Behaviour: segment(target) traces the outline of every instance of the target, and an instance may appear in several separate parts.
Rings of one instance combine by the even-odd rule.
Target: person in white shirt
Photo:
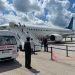
[[[34,47],[35,43],[33,42],[33,38],[31,38],[31,43],[30,41],[31,44],[32,54],[35,54]]]

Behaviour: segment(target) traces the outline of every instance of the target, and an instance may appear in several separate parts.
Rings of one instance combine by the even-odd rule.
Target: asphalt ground
[[[70,51],[69,53],[69,57],[66,57],[66,50],[57,49],[53,48],[53,60],[51,60],[51,50],[49,47],[49,52],[44,52],[43,49],[43,47],[40,52],[36,52],[36,55],[32,54],[32,59],[31,66],[32,64],[32,69],[28,70],[30,69],[25,68],[25,53],[21,51],[19,51],[19,55],[17,59],[14,61],[12,61],[0,62],[0,75],[75,75],[75,52],[73,51],[74,52]],[[50,46],[59,48],[58,47],[60,48],[64,48],[64,49],[67,47],[63,46],[59,46],[59,44],[55,44],[57,45],[48,45]],[[63,45],[75,46],[75,44],[73,44],[69,42],[69,43],[70,44],[66,43]],[[74,50],[75,50],[75,48],[73,47],[69,47],[69,49]]]

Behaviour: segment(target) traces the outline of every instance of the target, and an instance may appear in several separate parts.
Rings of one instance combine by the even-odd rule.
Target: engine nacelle
[[[53,34],[51,35],[50,36],[50,40],[53,41],[59,42],[62,41],[63,37],[61,35],[57,34]]]

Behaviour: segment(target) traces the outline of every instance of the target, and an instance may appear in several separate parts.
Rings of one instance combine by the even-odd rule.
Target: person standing
[[[44,47],[44,51],[47,52],[48,52],[48,43],[47,38],[44,38],[43,41]]]
[[[31,44],[32,54],[35,54],[34,48],[35,44],[33,40],[33,38],[31,38]]]
[[[31,66],[31,46],[30,41],[30,37],[28,37],[27,36],[26,41],[24,45],[25,55],[25,67],[29,69],[33,68]]]

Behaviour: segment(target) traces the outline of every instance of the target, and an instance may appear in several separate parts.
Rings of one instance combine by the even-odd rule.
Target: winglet
[[[68,29],[73,30],[73,17],[72,17],[68,27],[65,27]]]

